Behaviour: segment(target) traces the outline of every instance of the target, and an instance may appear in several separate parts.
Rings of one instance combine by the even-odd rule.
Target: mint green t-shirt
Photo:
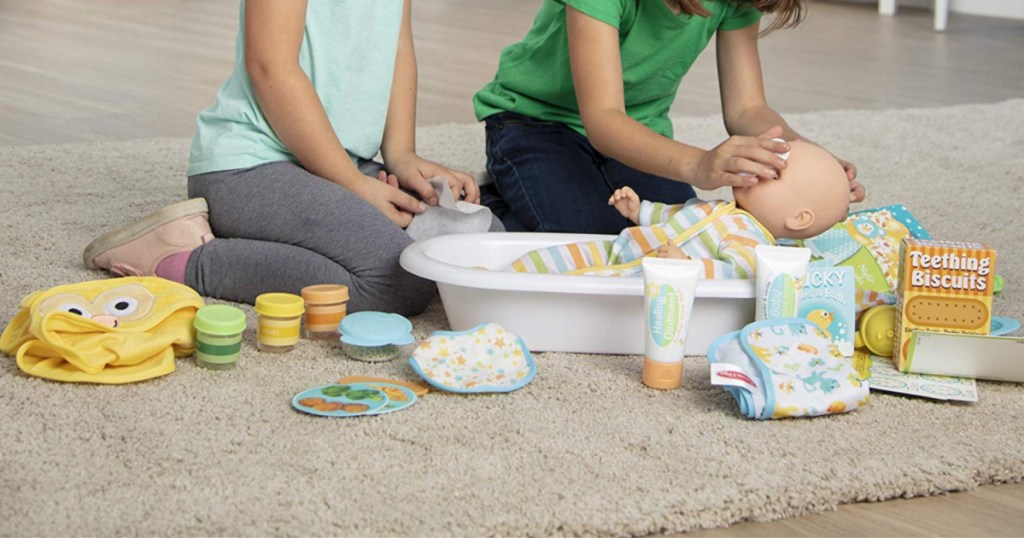
[[[710,13],[709,17],[677,15],[661,0],[545,0],[530,30],[523,40],[503,49],[495,78],[474,96],[475,113],[479,120],[503,111],[513,112],[538,119],[561,122],[584,134],[571,74],[566,25],[566,4],[619,30],[626,114],[663,136],[672,137],[673,133],[668,113],[682,79],[716,32],[744,28],[759,21],[761,13],[749,5],[728,0],[704,0],[703,5]]]
[[[389,100],[403,10],[403,0],[308,0],[305,30],[298,57],[300,66],[310,79],[336,135],[355,162],[375,157],[381,145]],[[198,114],[198,128],[191,146],[187,175],[251,167],[269,162],[297,160],[280,140],[265,117],[256,99],[245,67],[244,4],[242,0],[233,72],[218,92],[215,104]]]

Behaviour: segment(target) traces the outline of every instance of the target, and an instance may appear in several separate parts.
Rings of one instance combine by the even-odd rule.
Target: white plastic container
[[[407,271],[437,283],[452,331],[465,330],[485,322],[496,322],[521,337],[531,351],[551,351],[618,354],[642,354],[645,340],[643,278],[531,274],[500,271],[527,252],[552,245],[613,238],[602,235],[535,233],[481,233],[444,236],[412,244],[402,252],[400,263]],[[704,355],[711,342],[720,335],[736,330],[754,320],[754,280],[702,280],[698,283],[686,350],[687,355]]]

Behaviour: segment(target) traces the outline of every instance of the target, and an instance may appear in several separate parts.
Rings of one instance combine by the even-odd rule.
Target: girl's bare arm
[[[618,32],[615,28],[567,6],[567,23],[571,65],[581,117],[591,143],[601,152],[635,169],[691,184],[704,189],[712,189],[724,186],[750,186],[759,180],[773,177],[778,159],[772,152],[776,143],[752,137],[736,137],[709,151],[663,137],[626,115]],[[744,177],[740,172],[752,174]]]
[[[249,0],[245,6],[245,63],[258,104],[277,135],[303,166],[312,173],[342,185],[370,202],[393,220],[407,221],[401,212],[420,212],[420,203],[412,197],[381,182],[367,180],[355,166],[337,137],[311,82],[299,65],[298,57],[304,33],[307,1]]]

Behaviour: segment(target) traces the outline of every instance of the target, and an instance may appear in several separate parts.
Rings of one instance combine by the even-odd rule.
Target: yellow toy
[[[855,347],[867,349],[875,355],[886,357],[892,356],[896,333],[897,309],[891,305],[879,305],[866,310],[861,316],[858,324],[859,328],[855,337]]]
[[[196,311],[204,305],[202,297],[186,286],[156,277],[128,277],[71,284],[33,293],[22,300],[20,309],[0,337],[0,350],[16,357],[19,368],[30,375],[58,381],[115,384],[134,382],[166,375],[175,370],[174,358],[192,355],[196,344],[193,323]]]

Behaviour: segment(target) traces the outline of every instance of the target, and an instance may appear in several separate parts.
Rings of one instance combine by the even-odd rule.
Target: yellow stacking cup
[[[261,352],[282,353],[292,350],[298,342],[300,337],[301,319],[304,312],[304,302],[300,296],[284,293],[266,293],[256,297],[255,310],[258,315],[258,326],[257,347]]]

